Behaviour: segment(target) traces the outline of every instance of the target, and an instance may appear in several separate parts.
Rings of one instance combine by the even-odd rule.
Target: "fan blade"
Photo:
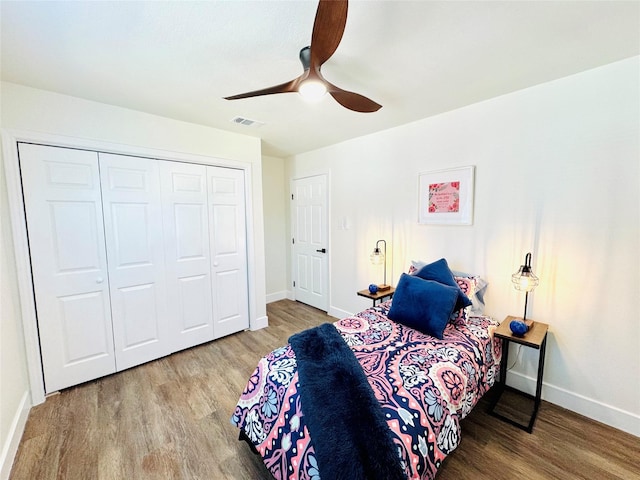
[[[344,32],[347,18],[348,0],[320,0],[316,14],[313,29],[311,43],[311,65],[314,69],[319,70],[320,66],[330,58],[336,50],[340,42]]]
[[[328,82],[327,82],[328,93],[340,104],[346,108],[355,111],[365,113],[377,112],[382,106],[374,101],[362,95],[344,90]]]
[[[227,97],[224,97],[224,99],[229,100],[233,100],[259,96],[283,93],[296,92],[300,82],[307,76],[306,73],[297,78],[288,82],[278,85],[259,90],[248,92]]]

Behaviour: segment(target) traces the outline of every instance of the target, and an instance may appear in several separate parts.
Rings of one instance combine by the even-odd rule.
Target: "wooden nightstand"
[[[534,423],[540,406],[546,345],[548,326],[547,324],[535,321],[531,327],[524,336],[514,336],[509,327],[510,322],[519,317],[507,316],[505,319],[495,331],[494,336],[502,339],[503,345],[499,382],[496,386],[497,390],[488,410],[490,414],[530,433],[532,433]],[[506,380],[509,346],[511,342],[534,348],[539,350],[539,356],[537,376],[536,391],[535,396],[526,393],[506,385]],[[495,412],[495,408],[505,390],[511,391],[531,399],[534,401],[534,407],[528,425],[524,425],[499,413]]]
[[[374,294],[370,293],[368,289],[359,291],[357,293],[358,297],[359,296],[365,297],[373,300],[373,307],[375,307],[378,300],[381,303],[388,297],[390,300],[393,296],[395,291],[395,287],[391,287],[391,288],[383,291],[379,291]]]

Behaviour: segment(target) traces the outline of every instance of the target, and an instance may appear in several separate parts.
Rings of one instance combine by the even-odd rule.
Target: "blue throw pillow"
[[[456,311],[471,305],[473,304],[459,287],[447,263],[446,259],[443,258],[435,262],[426,265],[414,275],[423,279],[435,281],[445,285],[455,287],[459,292],[454,311]]]
[[[427,280],[407,274],[402,274],[395,291],[391,307],[388,313],[388,318],[432,336],[442,339],[443,333],[458,298],[459,288],[445,285],[435,281]]]

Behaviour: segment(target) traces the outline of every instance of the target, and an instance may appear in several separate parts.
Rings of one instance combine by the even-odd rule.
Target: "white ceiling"
[[[263,138],[263,153],[280,157],[303,152],[395,126],[640,54],[640,2],[636,1],[362,1],[350,2],[345,34],[334,56],[323,67],[323,75],[334,84],[364,95],[384,105],[377,113],[356,113],[343,108],[327,95],[319,104],[306,104],[296,93],[227,101],[222,97],[275,85],[292,79],[302,72],[297,52],[309,44],[317,1],[280,1],[59,2],[1,1],[1,58],[2,80]],[[261,128],[247,127],[230,122],[236,115],[266,123]]]

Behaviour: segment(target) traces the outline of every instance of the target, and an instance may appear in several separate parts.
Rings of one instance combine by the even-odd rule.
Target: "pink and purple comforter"
[[[443,460],[460,444],[460,422],[498,378],[502,343],[492,335],[498,324],[488,317],[470,317],[464,321],[449,322],[442,341],[390,320],[386,316],[391,302],[380,305],[339,321],[334,324],[356,356],[382,408],[408,479],[433,479]],[[239,400],[231,420],[250,440],[275,478],[279,480],[317,480],[321,478],[314,453],[313,439],[309,436],[298,391],[298,378],[295,354],[288,344],[272,352],[261,359]]]

